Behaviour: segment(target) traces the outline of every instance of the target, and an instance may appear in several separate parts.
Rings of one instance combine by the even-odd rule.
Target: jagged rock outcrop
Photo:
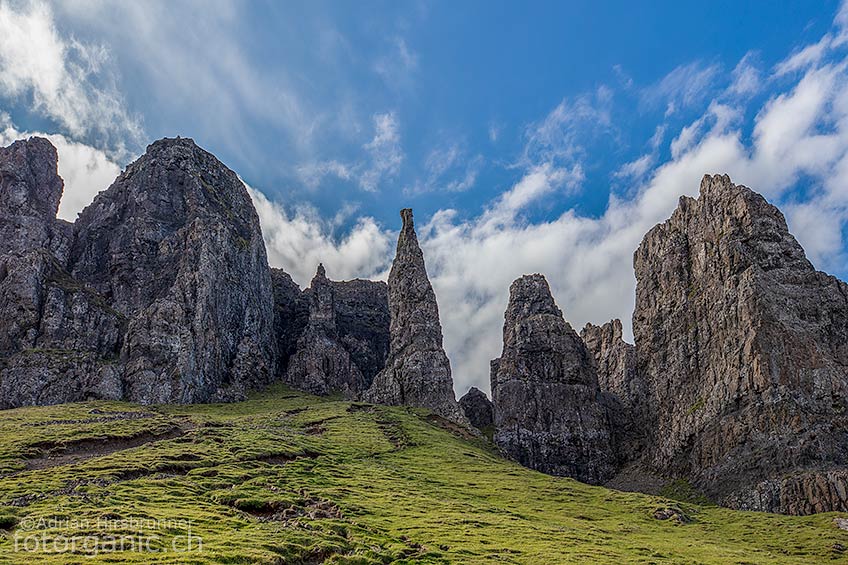
[[[246,391],[266,385],[273,377],[274,351],[271,277],[257,215],[245,187],[236,174],[189,139],[157,140],[81,213],[74,227],[75,238],[69,266],[72,275],[103,296],[115,311],[128,320],[120,356],[125,399],[144,403],[225,401],[242,397]]]
[[[371,387],[363,397],[368,401],[381,404],[417,406],[430,409],[444,418],[468,425],[454,394],[450,364],[443,348],[443,339],[436,298],[426,272],[423,255],[417,240],[411,208],[400,211],[403,223],[398,241],[396,254],[388,280],[390,320],[390,351],[385,367],[375,378]]]
[[[459,403],[462,410],[471,425],[480,430],[491,429],[494,423],[493,405],[484,392],[475,387],[471,387],[467,393],[460,398]]]
[[[124,320],[99,294],[83,285],[67,273],[66,264],[72,234],[69,223],[55,219],[64,185],[57,172],[58,157],[55,149],[46,139],[32,138],[0,149],[0,326],[0,408],[37,404],[52,404],[89,398],[120,398],[120,383],[114,361],[120,348]]]
[[[624,341],[621,320],[615,319],[601,326],[586,324],[580,335],[585,344],[594,357],[597,370],[598,381],[604,403],[607,407],[610,420],[613,445],[620,465],[636,459],[640,454],[645,445],[646,433],[645,427],[647,394],[645,383],[638,373],[635,346]]]
[[[272,268],[271,273],[274,307],[274,339],[277,351],[276,368],[279,380],[285,380],[291,356],[297,351],[297,344],[309,321],[310,303],[308,294],[302,291],[296,282],[282,269]]]
[[[333,285],[326,277],[323,265],[319,265],[317,272],[311,283],[309,291],[310,307],[308,323],[297,344],[297,350],[290,360],[286,380],[290,384],[296,388],[318,395],[326,395],[333,391],[340,391],[348,397],[353,398],[366,388],[365,378],[341,342],[336,323],[335,292]]]
[[[848,285],[814,269],[790,232],[780,211],[748,188],[734,185],[727,176],[704,176],[698,200],[683,196],[671,219],[649,231],[633,258],[637,280],[636,307],[633,320],[639,373],[645,377],[648,388],[651,438],[646,458],[657,469],[688,478],[714,500],[732,507],[803,514],[813,511],[848,510],[848,486],[845,469],[848,464]]]
[[[272,268],[275,312],[275,336],[278,354],[277,365],[280,378],[292,386],[316,394],[328,394],[332,391],[342,392],[348,396],[355,396],[368,388],[376,375],[385,365],[389,347],[389,317],[387,285],[383,282],[357,279],[349,281],[331,281],[326,278],[322,265],[309,289],[302,291],[286,272]]]
[[[541,274],[522,276],[511,284],[509,304],[505,314],[503,354],[491,363],[491,384],[495,428],[494,441],[506,455],[526,466],[546,473],[572,477],[587,483],[602,483],[613,475],[614,460],[606,411],[601,401],[595,365],[591,354],[555,303],[546,280]]]
[[[75,224],[55,219],[63,184],[57,173],[57,153],[48,141],[36,138],[0,150],[0,318],[5,330],[0,336],[0,407],[56,403],[93,398],[122,398],[143,403],[228,401],[241,398],[246,391],[267,385],[273,377],[294,380],[304,388],[322,394],[336,388],[352,396],[364,390],[385,364],[389,346],[388,292],[385,283],[359,280],[336,283],[318,276],[312,288],[302,291],[283,270],[269,270],[257,216],[245,187],[233,172],[187,138],[158,140],[85,210]],[[295,354],[299,369],[289,367]],[[327,340],[333,347],[318,347]]]

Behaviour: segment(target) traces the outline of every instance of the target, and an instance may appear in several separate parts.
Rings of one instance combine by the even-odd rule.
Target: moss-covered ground
[[[526,563],[785,564],[847,562],[848,533],[835,527],[835,514],[796,517],[740,512],[590,486],[530,471],[497,456],[484,439],[465,437],[424,412],[322,399],[280,388],[237,404],[145,407],[111,401],[0,411],[0,563]],[[655,518],[658,509],[672,509],[667,520]]]

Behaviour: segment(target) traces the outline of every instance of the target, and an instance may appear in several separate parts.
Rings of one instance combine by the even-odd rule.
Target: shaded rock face
[[[651,438],[646,458],[656,468],[689,478],[716,501],[733,507],[793,513],[848,509],[845,467],[848,462],[848,285],[814,269],[788,229],[782,213],[751,190],[733,184],[727,176],[705,176],[698,200],[684,197],[670,219],[647,233],[634,258],[637,281],[636,307],[633,320],[639,373],[645,376],[648,388]]]
[[[287,273],[279,269],[272,269],[275,310],[275,335],[278,353],[277,367],[281,379],[293,386],[312,393],[324,395],[336,390],[352,397],[367,389],[376,374],[384,367],[389,347],[389,315],[387,286],[383,282],[359,280],[337,282],[327,279],[322,265],[308,289],[302,291]]]
[[[324,267],[320,264],[317,273],[313,279],[309,290],[310,306],[308,323],[297,343],[297,349],[289,362],[286,381],[296,388],[315,394],[326,395],[333,391],[340,391],[348,397],[353,397],[366,388],[364,377],[341,342],[336,323],[335,290],[331,282],[326,278]]]
[[[123,369],[124,397],[142,403],[227,401],[243,397],[245,391],[269,383],[273,374],[274,352],[271,278],[257,215],[242,181],[213,156],[195,145],[191,139],[157,140],[81,213],[74,227],[75,238],[68,267],[72,275],[103,296],[115,311],[127,319],[120,359]]]
[[[52,404],[89,398],[120,398],[121,392],[120,381],[114,363],[120,349],[124,320],[98,293],[86,287],[67,272],[67,258],[72,235],[69,223],[55,219],[64,184],[57,172],[57,152],[46,139],[32,138],[0,149],[0,326],[0,408],[37,404]]]
[[[271,272],[274,307],[274,339],[277,349],[277,358],[276,367],[279,380],[284,380],[288,369],[290,357],[297,351],[297,344],[309,321],[310,303],[308,295],[292,280],[291,276],[282,269],[272,268]]]
[[[459,403],[468,421],[477,429],[482,430],[493,427],[494,422],[493,405],[484,392],[481,391],[475,387],[471,387],[464,396],[460,398]]]
[[[436,298],[426,272],[423,255],[414,228],[412,209],[403,209],[401,213],[403,224],[397,246],[397,250],[388,281],[390,321],[390,351],[385,367],[375,378],[371,387],[363,397],[370,402],[392,405],[404,405],[428,408],[443,417],[458,423],[468,424],[454,395],[450,364],[443,348],[443,339]]]
[[[363,376],[366,388],[370,386],[376,376],[385,366],[390,346],[390,321],[388,288],[385,282],[358,279],[349,281],[331,281],[334,293],[335,319],[339,338]]]
[[[503,355],[492,362],[491,380],[495,430],[494,441],[506,455],[526,466],[550,474],[572,477],[587,483],[601,483],[612,476],[615,467],[606,410],[602,404],[594,360],[581,339],[564,318],[554,301],[544,276],[536,274],[519,278],[510,286],[510,300],[505,314]]]
[[[636,352],[635,346],[624,341],[621,320],[615,319],[601,326],[587,324],[581,332],[581,338],[594,357],[597,370],[598,383],[602,394],[603,402],[607,407],[610,420],[613,445],[620,465],[636,459],[644,448],[646,440],[646,412],[647,392],[645,383],[637,371]]]

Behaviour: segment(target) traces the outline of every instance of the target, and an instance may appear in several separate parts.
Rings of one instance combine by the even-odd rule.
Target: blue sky
[[[487,359],[497,356],[509,282],[526,271],[546,273],[567,318],[578,328],[619,316],[628,328],[633,300],[632,254],[646,230],[669,215],[681,194],[696,195],[702,174],[723,171],[780,205],[815,266],[847,278],[848,194],[848,14],[836,1],[754,2],[303,2],[153,1],[140,3],[73,0],[52,3],[0,0],[0,142],[42,132],[57,144],[66,190],[60,214],[70,219],[151,141],[164,136],[189,135],[241,175],[250,188],[260,215],[270,260],[306,285],[320,260],[333,278],[383,277],[391,259],[400,207],[413,206],[441,311],[459,394],[472,384],[488,390]]]

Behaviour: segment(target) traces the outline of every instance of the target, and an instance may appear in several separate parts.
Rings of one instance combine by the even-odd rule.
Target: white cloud
[[[593,92],[571,99],[564,99],[542,120],[529,126],[525,132],[526,142],[520,165],[527,167],[550,163],[570,166],[578,163],[585,153],[585,144],[593,137],[614,131],[610,113],[613,100],[613,92],[608,88],[602,85]]]
[[[457,143],[431,150],[424,164],[425,172],[424,177],[403,190],[406,195],[418,195],[433,192],[465,192],[473,187],[484,162],[483,157],[479,154],[473,157],[467,157],[466,150]]]
[[[782,206],[788,222],[804,247],[808,256],[815,264],[826,265],[845,264],[847,259],[843,239],[840,230],[833,227],[843,225],[848,217],[848,208],[832,207],[818,198],[808,202],[797,204],[789,204]]]
[[[330,222],[323,220],[316,210],[306,207],[300,207],[290,214],[280,205],[271,201],[262,193],[252,188],[247,187],[258,213],[269,260],[271,266],[285,269],[299,285],[306,286],[312,278],[319,263],[324,263],[329,277],[340,280],[358,277],[369,278],[384,278],[395,236],[379,227],[374,219],[367,217],[359,218],[352,230],[340,240],[335,238],[333,231],[339,217]]]
[[[111,154],[126,157],[126,142],[133,144],[141,138],[141,127],[138,120],[127,113],[121,96],[112,84],[115,78],[104,70],[110,55],[105,48],[62,37],[56,28],[50,6],[40,2],[0,2],[0,96],[8,100],[19,101],[38,113],[54,121],[63,130],[74,138],[90,138],[99,145],[110,149]]]
[[[732,72],[732,77],[733,81],[729,89],[729,93],[738,96],[744,96],[753,95],[761,91],[763,87],[763,79],[762,74],[756,62],[757,56],[753,53],[749,52],[739,62]]]
[[[716,64],[705,65],[699,61],[685,65],[679,66],[666,75],[657,83],[643,90],[641,94],[642,103],[652,107],[661,104],[666,106],[665,115],[669,116],[683,109],[694,106],[710,96],[715,90],[715,83],[720,71],[720,66]]]
[[[707,108],[706,113],[688,125],[682,128],[677,137],[673,139],[670,145],[672,159],[676,159],[691,148],[707,131],[712,134],[720,135],[727,131],[730,127],[740,122],[742,117],[740,111],[736,108],[713,100]]]
[[[58,155],[58,172],[64,181],[64,189],[58,212],[58,217],[72,222],[76,220],[77,214],[94,199],[97,193],[107,188],[119,175],[121,169],[104,151],[72,140],[60,134],[50,134],[18,131],[7,115],[0,113],[0,146],[6,146],[17,140],[36,136],[45,137],[56,147]]]
[[[489,226],[508,224],[513,222],[517,214],[529,205],[563,186],[568,191],[575,190],[584,179],[583,171],[578,164],[572,170],[557,168],[548,163],[533,168],[514,186],[499,197],[492,206],[481,217],[482,224]]]
[[[636,159],[621,166],[614,174],[614,177],[626,179],[639,179],[647,173],[653,165],[655,161],[655,155],[651,154],[645,154]]]
[[[833,42],[833,38],[830,34],[826,34],[817,43],[809,45],[798,51],[776,65],[775,72],[776,76],[781,76],[793,72],[805,69],[820,62],[831,46]]]
[[[350,180],[355,174],[350,165],[334,160],[312,163],[303,164],[297,167],[297,175],[300,181],[309,189],[314,189],[318,187],[326,176],[332,176],[344,180]]]
[[[361,187],[367,191],[376,191],[384,178],[390,178],[398,174],[404,155],[400,140],[400,124],[394,112],[374,114],[373,118],[375,129],[375,134],[372,140],[363,147],[371,157],[370,167],[361,174],[359,181]]]
[[[372,118],[374,129],[373,137],[361,147],[366,155],[355,162],[348,163],[337,160],[313,161],[302,164],[296,168],[297,177],[308,189],[315,189],[322,183],[325,177],[330,176],[347,181],[355,181],[360,188],[368,192],[377,192],[384,180],[394,178],[399,172],[405,157],[401,141],[399,120],[394,112],[376,113]]]

